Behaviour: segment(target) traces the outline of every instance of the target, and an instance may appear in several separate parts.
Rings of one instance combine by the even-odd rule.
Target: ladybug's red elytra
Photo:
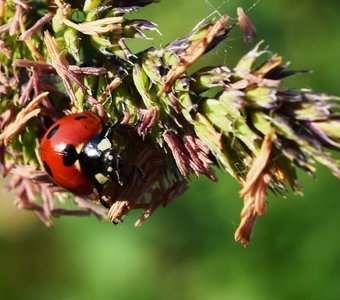
[[[114,151],[112,143],[114,128],[118,125],[113,125],[109,123],[103,126],[102,122],[98,116],[90,112],[83,112],[81,113],[69,114],[56,121],[46,132],[41,142],[39,150],[41,161],[45,170],[55,183],[80,195],[87,195],[92,193],[94,186],[100,195],[104,184],[110,180],[114,180],[123,185],[121,173],[123,166],[123,159]]]

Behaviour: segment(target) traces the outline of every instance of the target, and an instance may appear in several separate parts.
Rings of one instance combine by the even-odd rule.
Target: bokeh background
[[[220,174],[220,181],[217,185],[203,178],[192,180],[190,190],[182,197],[165,209],[160,209],[140,228],[136,229],[133,225],[138,216],[138,212],[131,213],[122,225],[114,226],[105,221],[100,222],[95,218],[64,217],[56,220],[53,229],[46,229],[30,212],[17,210],[13,205],[13,195],[1,191],[0,208],[0,299],[240,299],[340,299],[340,184],[325,169],[319,168],[316,180],[301,174],[301,182],[305,192],[305,197],[289,195],[285,198],[270,196],[267,214],[258,221],[253,240],[246,249],[233,240],[234,231],[239,221],[239,214],[242,204],[238,194],[239,186],[227,175]],[[242,6],[254,22],[258,31],[258,40],[265,39],[270,51],[281,54],[287,61],[291,61],[291,68],[314,70],[311,74],[296,76],[287,80],[287,86],[308,88],[340,95],[339,69],[340,65],[340,0],[275,0],[248,1],[194,0],[162,0],[161,3],[145,7],[136,16],[157,22],[163,36],[147,42],[134,43],[131,47],[137,50],[150,46],[157,47],[188,33],[195,24],[216,10],[222,14],[227,13],[235,19],[237,6]],[[240,31],[236,30],[229,39],[202,59],[200,66],[225,63],[230,67],[254,45],[243,45]]]

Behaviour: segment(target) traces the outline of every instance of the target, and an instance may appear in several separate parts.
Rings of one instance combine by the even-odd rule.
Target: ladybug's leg
[[[125,181],[126,181],[123,177],[122,173],[123,165],[123,160],[121,156],[120,155],[116,155],[114,158],[113,163],[114,161],[114,173],[118,183],[122,186],[125,185]]]
[[[109,198],[107,196],[103,195],[103,185],[99,184],[100,183],[95,183],[95,187],[97,191],[99,200],[102,205],[106,208],[110,208],[111,207],[109,203],[107,202],[109,202]]]
[[[109,122],[110,123],[107,123],[103,129],[102,133],[104,137],[112,141],[115,128],[116,129],[133,129],[134,127],[134,126],[126,124],[121,124],[119,123],[113,124]]]
[[[111,141],[113,137],[114,125],[110,124],[112,123],[107,123],[103,129],[102,133],[104,138],[106,138],[110,140]]]

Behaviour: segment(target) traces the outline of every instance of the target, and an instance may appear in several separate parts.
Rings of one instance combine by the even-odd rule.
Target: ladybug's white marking
[[[63,153],[64,149],[65,149],[66,145],[65,143],[58,143],[55,147],[55,152],[61,154],[59,153]]]
[[[104,139],[98,144],[98,148],[100,151],[104,151],[110,148],[111,148],[111,143],[108,141],[110,140]]]
[[[77,170],[81,172],[82,171],[81,168],[79,160],[76,160],[74,164],[74,166],[75,166]]]
[[[113,170],[113,168],[111,166],[107,168],[107,170],[108,172],[112,172]]]
[[[114,158],[113,155],[108,155],[108,158],[111,162]]]
[[[81,166],[79,160],[80,159],[77,159],[74,164],[75,168],[79,171],[82,172]],[[75,149],[78,154],[78,156],[81,151],[84,145],[84,143],[80,143],[82,144],[78,144],[75,148]]]
[[[103,185],[104,184],[109,180],[109,178],[105,176],[101,173],[97,173],[95,176],[95,177],[99,184]]]
[[[80,153],[84,145],[84,143],[80,143],[82,144],[77,145],[75,148],[78,154]]]
[[[110,200],[107,196],[103,195],[102,194],[101,199],[104,200],[106,202],[108,202]]]

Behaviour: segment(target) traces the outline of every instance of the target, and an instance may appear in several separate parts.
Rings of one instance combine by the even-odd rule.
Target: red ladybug
[[[109,123],[104,126],[98,116],[90,112],[84,112],[64,116],[52,125],[45,134],[41,142],[39,151],[42,164],[45,170],[55,183],[72,191],[77,194],[85,195],[92,194],[94,186],[100,195],[104,184],[110,180],[114,180],[123,185],[121,173],[123,168],[123,159],[114,151],[112,143],[114,128],[120,126]]]

